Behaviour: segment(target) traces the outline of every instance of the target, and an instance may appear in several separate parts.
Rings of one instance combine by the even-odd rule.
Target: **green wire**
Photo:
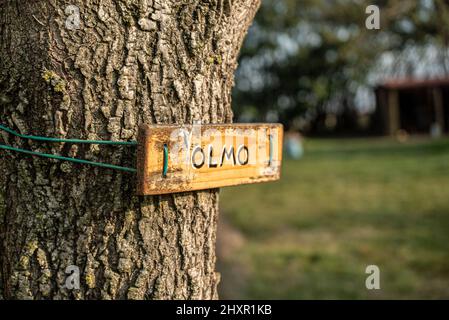
[[[87,144],[110,145],[114,145],[137,146],[137,142],[133,141],[129,142],[113,141],[82,140],[76,139],[63,139],[43,137],[39,136],[23,135],[18,133],[13,130],[6,127],[0,124],[0,130],[2,130],[20,138],[25,139],[44,142],[70,143],[79,144]],[[72,162],[82,164],[92,165],[94,166],[134,173],[138,171],[132,168],[124,167],[108,164],[73,158],[55,155],[36,152],[31,151],[0,144],[0,149],[18,152],[30,155],[53,159]]]
[[[122,141],[106,141],[90,140],[68,139],[51,138],[38,136],[27,135],[23,135],[17,132],[2,125],[0,125],[0,129],[13,135],[19,137],[23,139],[27,139],[36,141],[49,142],[66,143],[83,144],[87,144],[110,145],[118,145],[137,146],[137,142],[135,141],[126,142]]]
[[[165,178],[167,177],[168,167],[168,147],[165,143],[164,146],[164,155],[163,172],[163,177]]]
[[[124,171],[134,173],[138,171],[132,168],[122,167],[109,164],[101,163],[85,160],[73,158],[66,157],[55,155],[42,153],[16,148],[9,146],[0,144],[0,149],[8,150],[26,154],[36,156],[53,159],[64,161],[74,162],[75,163],[91,165],[106,168]]]
[[[273,161],[273,137],[270,133],[269,138],[269,166],[271,166]]]

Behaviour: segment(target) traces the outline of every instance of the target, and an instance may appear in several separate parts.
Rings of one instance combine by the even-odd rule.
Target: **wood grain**
[[[163,125],[145,125],[139,128],[138,169],[138,184],[137,191],[139,195],[152,195],[174,193],[215,188],[245,184],[273,181],[280,179],[282,156],[283,127],[279,124],[215,124],[213,125],[193,125],[185,126]],[[166,176],[163,175],[164,159],[164,145],[168,150],[168,170]]]

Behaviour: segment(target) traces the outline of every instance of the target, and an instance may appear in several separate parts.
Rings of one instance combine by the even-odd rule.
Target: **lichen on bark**
[[[144,123],[223,123],[232,121],[231,94],[240,46],[259,4],[259,0],[185,0],[71,0],[51,0],[47,1],[0,1],[0,122],[22,133],[67,138],[117,140],[135,140],[138,126]],[[108,170],[1,152],[1,184],[6,208],[0,217],[0,298],[39,299],[216,299],[219,276],[215,271],[215,242],[218,213],[218,190],[152,197],[135,197],[135,176]],[[37,151],[129,166],[135,166],[134,150],[125,147],[53,145],[24,141],[2,134],[3,143]],[[81,273],[81,289],[72,291],[65,287],[65,268],[71,265],[79,266]],[[80,27],[73,29],[66,27],[67,15],[64,10],[69,4],[80,8]]]

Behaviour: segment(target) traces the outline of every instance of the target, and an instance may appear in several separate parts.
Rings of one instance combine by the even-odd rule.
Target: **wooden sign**
[[[155,195],[207,189],[244,184],[264,182],[278,180],[280,176],[282,153],[283,127],[279,124],[222,124],[218,125],[190,125],[182,126],[160,125],[146,125],[140,128],[138,143],[138,195]]]

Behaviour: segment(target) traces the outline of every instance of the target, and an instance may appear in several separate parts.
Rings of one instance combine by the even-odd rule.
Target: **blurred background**
[[[263,0],[263,4],[248,35],[240,59],[233,102],[236,122],[282,122],[286,131],[282,178],[280,182],[223,189],[221,193],[221,218],[218,239],[219,270],[222,274],[221,299],[367,299],[449,298],[449,0],[407,0],[385,1],[345,0]],[[367,265],[378,265],[381,276],[381,290],[366,290]],[[376,4],[380,10],[380,29],[368,29],[365,24],[373,12],[365,9]]]

